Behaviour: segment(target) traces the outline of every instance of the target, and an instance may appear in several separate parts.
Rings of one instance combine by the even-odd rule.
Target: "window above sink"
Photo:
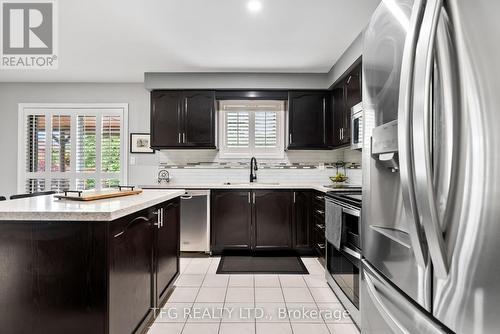
[[[261,100],[257,101],[249,100],[225,100],[219,102],[219,156],[222,158],[249,158],[253,156],[260,158],[267,158],[280,159],[284,157],[284,124],[285,102],[276,100]]]

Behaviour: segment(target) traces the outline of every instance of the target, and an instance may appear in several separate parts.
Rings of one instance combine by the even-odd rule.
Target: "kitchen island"
[[[139,195],[89,202],[73,202],[55,199],[52,195],[0,202],[0,316],[1,332],[8,333],[130,333],[143,330],[155,315],[154,310],[164,302],[179,271],[179,196],[185,193],[183,189],[170,190],[146,190]]]

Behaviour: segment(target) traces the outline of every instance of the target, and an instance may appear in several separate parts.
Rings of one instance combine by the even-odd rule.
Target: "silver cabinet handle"
[[[253,197],[253,204],[257,203],[256,202],[256,197],[255,192],[252,193]]]
[[[410,18],[410,24],[406,38],[402,61],[400,91],[398,111],[398,145],[400,165],[400,173],[402,193],[403,205],[405,209],[408,224],[410,239],[415,257],[418,264],[422,267],[426,267],[427,259],[424,255],[424,245],[422,232],[420,227],[419,218],[417,214],[413,175],[414,175],[413,169],[411,140],[411,123],[412,107],[411,102],[412,90],[412,86],[414,71],[415,55],[413,51],[417,43],[418,29],[418,21],[424,8],[423,0],[417,0],[414,4],[414,9]]]
[[[182,135],[182,142],[185,143],[186,143],[186,139],[185,132],[183,132]]]
[[[252,193],[248,192],[248,203],[251,204],[251,194]]]
[[[294,190],[293,195],[293,203],[296,203],[296,193]]]
[[[317,246],[318,248],[322,250],[325,249],[325,244],[318,243]]]
[[[154,227],[155,225],[158,229],[162,227],[163,225],[163,208],[161,208],[156,211],[156,212],[153,213],[158,216],[157,220],[158,221],[154,223]]]
[[[193,198],[193,196],[191,195],[183,195],[179,197],[183,200],[189,200]]]
[[[289,144],[293,143],[292,142],[292,133],[290,133],[289,136]]]
[[[178,143],[181,143],[181,134],[179,131],[178,136]]]
[[[164,223],[164,209],[162,208],[160,209],[161,213],[161,227],[163,227]]]
[[[435,44],[436,34],[442,7],[442,0],[429,0],[425,9],[415,55],[415,64],[413,90],[413,123],[415,130],[413,134],[414,151],[416,200],[419,212],[423,218],[422,222],[427,240],[429,252],[437,277],[446,278],[448,271],[448,264],[444,239],[439,222],[439,217],[433,185],[433,161],[432,153],[430,148],[432,144],[431,131],[432,117],[430,108],[431,104]]]
[[[324,215],[324,211],[322,210],[316,209],[315,212],[321,215]]]
[[[323,224],[316,224],[316,228],[317,227],[322,230],[325,230],[325,225]]]
[[[317,195],[314,197],[318,200],[323,201],[324,200],[324,196],[321,196]]]

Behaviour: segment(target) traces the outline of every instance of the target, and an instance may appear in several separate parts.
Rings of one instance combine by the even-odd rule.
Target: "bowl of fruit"
[[[334,184],[340,186],[345,182],[349,179],[348,178],[345,174],[341,173],[336,173],[336,175],[335,176],[331,176],[330,179]]]

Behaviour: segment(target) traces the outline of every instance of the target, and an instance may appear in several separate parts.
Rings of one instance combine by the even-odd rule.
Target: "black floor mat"
[[[217,270],[217,274],[309,274],[302,260],[297,256],[251,256],[225,255],[222,256]]]

